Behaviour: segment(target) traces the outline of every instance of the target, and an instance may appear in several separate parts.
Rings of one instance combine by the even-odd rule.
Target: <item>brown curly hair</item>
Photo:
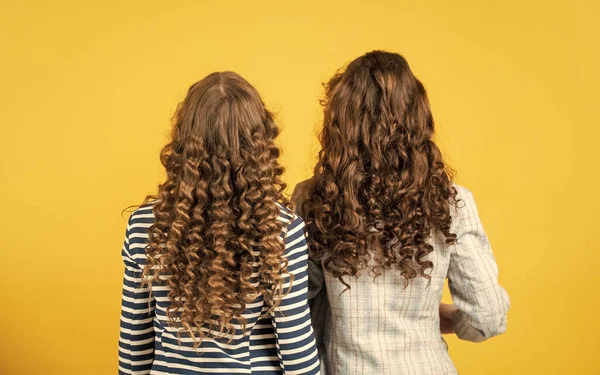
[[[209,75],[191,87],[184,101],[179,105],[175,115],[171,141],[161,150],[161,161],[166,170],[166,181],[160,185],[153,206],[155,221],[149,229],[149,241],[146,251],[148,260],[143,271],[144,284],[152,288],[152,284],[163,283],[169,287],[170,306],[167,310],[169,325],[178,328],[179,335],[185,333],[194,338],[196,348],[205,337],[231,337],[236,330],[231,321],[236,320],[245,331],[246,321],[242,315],[247,305],[262,295],[273,310],[278,305],[283,295],[283,277],[289,276],[281,233],[285,223],[278,219],[281,204],[285,206],[289,203],[282,193],[286,186],[281,177],[284,170],[278,163],[280,152],[274,143],[279,131],[272,115],[265,107],[257,91],[245,79],[233,72],[217,72]],[[258,267],[259,281],[251,280],[254,265]]]
[[[419,275],[429,280],[433,264],[427,257],[434,249],[428,241],[433,230],[439,230],[445,237],[447,243],[455,243],[456,235],[451,232],[451,206],[457,204],[457,192],[452,183],[453,172],[445,165],[440,150],[433,141],[434,124],[424,85],[413,75],[406,60],[398,54],[374,50],[352,61],[345,70],[339,72],[325,85],[324,124],[320,137],[321,149],[301,212],[307,222],[312,259],[323,259],[324,268],[349,288],[343,277],[355,275],[369,264],[372,258],[375,262],[371,270],[376,275],[393,266],[399,268],[406,283]]]

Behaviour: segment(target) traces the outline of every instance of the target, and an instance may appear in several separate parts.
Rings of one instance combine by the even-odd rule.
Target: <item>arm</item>
[[[311,259],[309,249],[308,270],[309,279],[308,282],[308,299],[312,325],[321,363],[326,362],[326,351],[324,345],[324,337],[325,327],[327,323],[327,317],[329,309],[329,302],[327,298],[323,267],[320,260]],[[295,206],[296,215],[302,216],[302,205],[309,197],[309,192],[311,180],[307,180],[297,184],[292,194],[291,201]],[[309,234],[305,227],[304,232],[308,239]]]
[[[279,359],[283,373],[287,375],[295,374],[319,374],[319,368],[320,364],[312,328],[307,298],[308,280],[308,253],[303,220],[297,217],[289,226],[284,240],[285,244],[285,255],[288,261],[288,270],[294,277],[291,289],[283,298],[280,305],[272,312]],[[282,290],[287,291],[290,285],[290,277],[285,277]]]
[[[140,374],[149,374],[154,357],[154,334],[153,322],[155,307],[155,300],[149,296],[149,292],[147,287],[142,288],[141,283],[142,268],[132,259],[129,241],[130,233],[136,230],[133,215],[129,221],[125,241],[122,250],[122,255],[125,265],[122,296],[122,303],[120,325],[119,352],[119,375]]]
[[[314,334],[317,347],[321,363],[326,363],[327,359],[327,352],[324,341],[325,328],[328,320],[329,305],[323,273],[323,269],[321,263],[309,259],[308,264],[309,277],[308,296],[309,306]],[[325,373],[324,368],[321,372]]]
[[[320,294],[325,292],[325,284],[323,270],[321,263],[317,260],[313,260],[309,258],[308,261],[308,273],[309,277],[308,286],[308,300],[312,307],[313,300]]]
[[[314,260],[309,257],[308,264],[309,281],[308,284],[308,299],[311,306],[311,312],[313,305],[313,301],[320,293],[324,292],[324,278],[322,266],[319,260]],[[311,180],[306,180],[297,184],[290,199],[295,208],[295,213],[302,218],[302,204],[308,199]],[[306,227],[304,227],[304,233],[307,235]]]
[[[463,206],[459,208],[457,236],[457,242],[451,255],[448,275],[450,292],[457,310],[450,309],[454,330],[460,339],[476,342],[483,341],[506,331],[506,316],[510,305],[507,293],[498,283],[498,269],[490,245],[479,218],[477,208],[471,193],[465,189],[458,187]]]

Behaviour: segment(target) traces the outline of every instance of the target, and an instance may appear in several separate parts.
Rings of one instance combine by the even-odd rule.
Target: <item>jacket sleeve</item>
[[[506,331],[506,316],[510,305],[508,295],[498,282],[498,268],[491,247],[480,220],[475,202],[471,193],[463,188],[457,187],[461,201],[459,205],[458,214],[457,242],[454,246],[451,254],[448,274],[449,286],[454,304],[459,310],[454,319],[454,326],[457,336],[461,339],[474,342],[479,342],[500,334]]]

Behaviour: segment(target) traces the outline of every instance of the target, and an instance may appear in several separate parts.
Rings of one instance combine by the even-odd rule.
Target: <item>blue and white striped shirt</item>
[[[288,270],[294,277],[291,290],[283,299],[280,306],[268,315],[269,308],[260,294],[253,304],[247,306],[244,316],[247,320],[247,334],[242,334],[241,326],[233,322],[236,332],[231,343],[226,343],[209,338],[203,340],[198,349],[193,348],[191,339],[182,335],[180,346],[177,339],[177,330],[168,326],[166,312],[170,304],[168,297],[168,286],[154,284],[151,297],[147,287],[141,287],[141,276],[146,260],[145,250],[148,240],[147,230],[154,221],[151,204],[134,211],[129,220],[122,255],[125,264],[119,346],[119,375],[140,374],[248,374],[258,375],[301,374],[319,374],[319,360],[315,343],[307,300],[308,279],[307,264],[308,253],[303,220],[281,206],[279,220],[289,223],[282,233],[285,245],[285,256],[288,261]],[[254,265],[253,281],[258,282],[258,264]],[[284,292],[289,288],[289,277],[284,280]]]

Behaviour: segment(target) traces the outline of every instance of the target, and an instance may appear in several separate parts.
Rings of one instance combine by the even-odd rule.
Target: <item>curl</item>
[[[433,230],[439,230],[445,237],[447,243],[453,243],[457,236],[451,232],[451,206],[457,204],[457,193],[452,182],[453,173],[444,162],[440,151],[433,141],[434,124],[424,87],[413,75],[406,61],[400,55],[376,51],[355,60],[343,71],[334,76],[326,86],[324,105],[324,126],[320,136],[321,148],[308,193],[301,210],[308,226],[311,256],[316,259],[322,259],[325,268],[349,288],[344,276],[353,276],[370,264],[375,275],[393,267],[399,269],[407,285],[409,281],[419,276],[429,280],[433,265],[428,255],[435,250],[429,242]]]
[[[275,145],[278,130],[271,113],[266,110],[256,90],[236,73],[227,72],[210,75],[190,88],[188,95],[176,112],[171,142],[161,150],[161,161],[166,170],[166,181],[160,185],[153,206],[155,220],[149,229],[149,242],[146,249],[147,261],[143,271],[143,282],[150,287],[159,284],[167,285],[170,304],[166,312],[169,325],[177,329],[178,334],[194,338],[194,347],[198,346],[206,338],[233,338],[238,324],[245,333],[247,323],[243,315],[246,306],[260,296],[265,296],[271,306],[276,307],[281,302],[283,280],[289,276],[283,242],[280,237],[285,223],[279,219],[279,204],[287,205],[289,201],[282,195],[286,185],[280,180],[284,170],[278,162],[279,151]]]

